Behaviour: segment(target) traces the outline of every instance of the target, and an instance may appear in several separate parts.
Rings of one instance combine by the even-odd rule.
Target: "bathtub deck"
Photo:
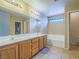
[[[51,45],[58,47],[64,48],[65,46],[65,40],[64,35],[58,35],[48,34],[48,44]]]

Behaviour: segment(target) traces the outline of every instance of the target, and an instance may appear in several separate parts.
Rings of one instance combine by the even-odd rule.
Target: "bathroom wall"
[[[5,12],[0,11],[0,36],[5,36],[10,34],[10,14],[9,14]]]

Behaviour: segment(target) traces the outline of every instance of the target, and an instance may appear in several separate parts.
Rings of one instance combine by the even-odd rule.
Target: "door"
[[[72,12],[74,13],[70,13],[70,34],[69,32],[70,36],[70,37],[69,41],[71,42],[69,42],[70,44],[70,48],[76,47],[77,46],[77,42],[79,42],[79,12]]]
[[[0,58],[3,59],[18,59],[18,46],[19,45],[15,44],[13,45],[12,45],[1,48],[0,53]]]

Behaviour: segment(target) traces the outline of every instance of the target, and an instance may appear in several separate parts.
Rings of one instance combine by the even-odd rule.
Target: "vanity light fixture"
[[[5,1],[18,7],[22,8],[22,5],[17,2],[17,0],[5,0]]]
[[[16,3],[16,0],[6,0],[4,1]]]
[[[11,0],[11,1],[16,3],[16,0]]]

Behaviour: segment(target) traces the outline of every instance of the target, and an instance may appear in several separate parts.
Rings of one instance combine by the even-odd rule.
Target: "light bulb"
[[[11,0],[12,2],[16,2],[16,0]]]

